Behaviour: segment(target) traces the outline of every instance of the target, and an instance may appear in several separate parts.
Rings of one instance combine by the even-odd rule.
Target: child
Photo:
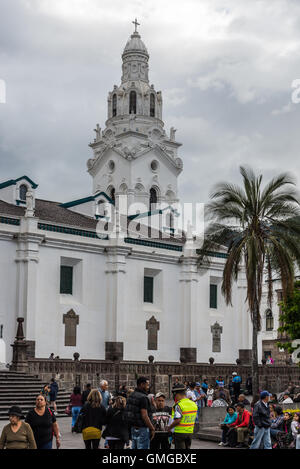
[[[282,431],[278,432],[276,436],[276,437],[278,444],[278,448],[281,449],[288,449],[289,445],[293,442],[293,438],[291,430],[292,415],[288,412],[284,412],[284,418],[283,422]]]
[[[212,406],[213,400],[214,390],[212,385],[209,385],[207,391],[207,406],[210,407]]]
[[[293,439],[293,447],[297,447],[295,448],[298,449],[300,449],[300,412],[299,414],[298,412],[294,414],[293,420],[291,424],[291,428]]]

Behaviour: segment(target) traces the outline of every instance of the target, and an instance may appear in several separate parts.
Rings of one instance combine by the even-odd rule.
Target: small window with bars
[[[150,97],[150,115],[151,117],[155,117],[155,98],[154,94],[151,94]]]
[[[145,276],[144,279],[144,302],[147,303],[153,303],[153,294],[154,286],[153,277]]]
[[[115,94],[113,95],[112,106],[112,114],[114,118],[117,114],[117,95]]]
[[[129,114],[136,114],[137,107],[136,104],[137,100],[137,96],[135,91],[131,91],[129,97]]]
[[[215,284],[210,284],[210,308],[218,309],[217,308],[217,285]]]
[[[72,295],[73,293],[73,267],[71,266],[61,266],[60,271],[60,294],[68,294]]]

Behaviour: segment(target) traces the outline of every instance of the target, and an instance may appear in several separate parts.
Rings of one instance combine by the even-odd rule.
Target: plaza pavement
[[[81,434],[71,433],[71,417],[63,417],[57,419],[58,424],[60,429],[61,437],[61,449],[85,449]],[[219,446],[216,442],[204,441],[194,439],[192,445],[192,449],[226,449]],[[0,421],[0,431],[2,432],[3,427],[9,423],[9,421]],[[100,447],[103,448],[104,442],[103,438],[101,440]],[[55,446],[55,438],[54,440],[54,448]]]

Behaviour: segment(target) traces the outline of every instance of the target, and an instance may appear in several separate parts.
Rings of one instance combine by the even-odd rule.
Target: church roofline
[[[175,209],[170,205],[162,209],[158,209],[146,212],[139,214],[130,215],[129,214],[128,219],[133,220],[135,219],[149,217],[157,214],[161,214],[165,211],[168,210],[172,211],[175,215],[176,217],[180,216],[180,215],[176,209]]]
[[[61,207],[66,208],[74,207],[75,206],[80,205],[93,201],[98,197],[101,195],[105,197],[110,204],[115,205],[114,201],[104,192],[100,192],[92,196],[90,196],[72,201],[65,203],[60,204]]]
[[[0,184],[0,189],[2,189],[8,187],[12,185],[16,185],[19,181],[24,179],[31,184],[32,188],[35,189],[38,187],[38,184],[34,183],[30,178],[26,176],[23,176],[16,179],[14,179],[8,180]]]

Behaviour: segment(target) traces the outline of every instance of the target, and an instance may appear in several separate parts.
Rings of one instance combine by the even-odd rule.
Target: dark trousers
[[[120,440],[107,440],[109,448],[110,449],[112,450],[117,449],[124,449],[125,443],[124,441]]]
[[[88,449],[98,449],[99,447],[100,439],[94,439],[90,440],[85,440],[84,442],[87,450]]]
[[[228,442],[230,447],[235,447],[237,444],[237,432],[235,428],[230,428],[228,432],[227,433]]]
[[[240,385],[238,382],[238,384],[233,386],[234,402],[236,403],[238,402],[238,398],[240,394]]]
[[[190,449],[192,441],[192,438],[186,434],[176,434],[175,432],[174,437],[175,449]]]
[[[226,425],[222,425],[221,427],[222,431],[222,442],[225,443],[227,442],[227,436],[229,429]]]
[[[160,450],[168,450],[170,449],[170,445],[168,437],[168,434],[156,434],[154,438],[150,442],[150,450],[155,450],[153,451]]]

